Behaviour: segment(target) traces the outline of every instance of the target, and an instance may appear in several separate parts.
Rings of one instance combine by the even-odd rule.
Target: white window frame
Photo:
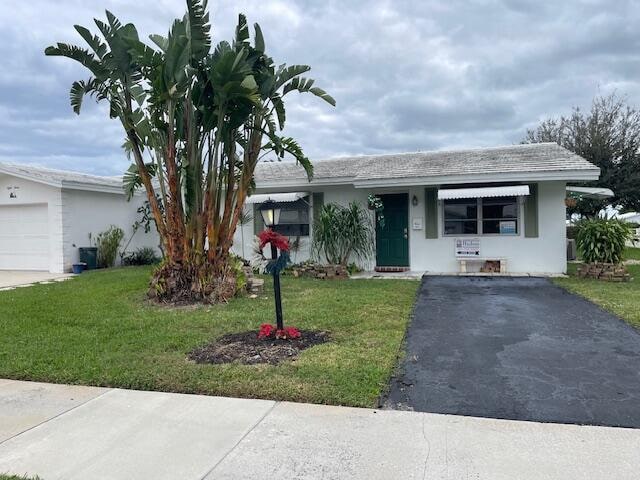
[[[441,213],[442,225],[441,223],[443,237],[472,237],[476,236],[493,237],[517,237],[521,235],[521,208],[522,204],[521,197],[515,197],[517,207],[515,220],[516,222],[516,233],[483,233],[483,212],[482,205],[483,197],[476,197],[477,218],[475,219],[477,226],[477,233],[470,234],[460,233],[446,233],[446,224],[447,220],[445,217],[445,202],[450,200],[441,200]],[[493,198],[502,198],[500,197],[490,197]],[[460,220],[461,223],[466,220]],[[470,219],[468,221],[475,221]]]

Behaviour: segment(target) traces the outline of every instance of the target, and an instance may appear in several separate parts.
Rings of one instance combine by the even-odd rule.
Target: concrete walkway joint
[[[497,480],[568,479],[600,478],[635,479],[640,468],[640,430],[513,421],[412,412],[388,411],[270,401],[35,383],[0,379],[0,473],[39,475],[44,480],[121,480],[126,478],[163,480],[326,479],[438,479],[471,478]]]

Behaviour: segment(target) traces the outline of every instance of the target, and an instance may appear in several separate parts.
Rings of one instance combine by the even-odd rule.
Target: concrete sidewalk
[[[397,411],[386,411],[268,401],[71,386],[0,380],[0,473],[37,474],[45,480],[151,479],[155,480],[270,479],[557,479],[637,479],[640,468],[640,430],[537,423]]]

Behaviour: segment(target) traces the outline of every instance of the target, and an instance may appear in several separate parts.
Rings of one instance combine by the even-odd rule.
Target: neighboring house
[[[137,194],[128,203],[123,191],[121,178],[97,176],[42,168],[26,165],[0,164],[0,270],[41,270],[55,273],[71,271],[71,265],[79,260],[78,247],[90,247],[89,233],[94,237],[114,224],[125,231],[124,245],[133,234],[132,226],[140,217],[136,210],[144,203],[145,197]],[[158,247],[158,238],[154,228],[148,235],[140,228],[131,241],[128,251],[143,246]]]
[[[640,224],[640,212],[626,212],[628,213],[621,214],[617,214],[616,217],[627,222],[632,223]]]
[[[629,212],[622,214],[617,214],[616,217],[626,222],[638,225],[633,230],[633,235],[631,239],[627,243],[628,246],[636,247],[640,247],[640,212]]]
[[[459,272],[464,259],[471,258],[480,259],[465,268],[479,270],[485,260],[499,260],[504,271],[515,273],[561,273],[566,271],[565,199],[567,182],[597,180],[601,170],[581,157],[553,143],[545,143],[469,150],[425,152],[351,157],[314,162],[315,176],[309,184],[302,168],[292,163],[262,163],[256,170],[256,194],[249,199],[255,220],[237,231],[234,252],[250,257],[253,235],[262,228],[259,205],[268,198],[281,202],[280,232],[301,241],[301,250],[295,254],[295,262],[309,258],[313,219],[323,204],[330,202],[344,204],[355,201],[366,207],[369,194],[379,195],[384,204],[385,226],[376,228],[375,258],[360,263],[365,269],[425,271],[447,273]]]

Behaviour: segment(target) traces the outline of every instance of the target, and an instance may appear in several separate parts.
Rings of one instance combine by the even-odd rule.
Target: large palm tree
[[[74,82],[70,93],[72,109],[79,114],[85,94],[110,103],[110,117],[120,119],[126,134],[125,148],[133,162],[125,176],[125,188],[130,194],[139,186],[145,189],[165,253],[165,260],[152,279],[150,293],[158,299],[168,301],[224,301],[235,293],[235,278],[229,262],[229,251],[247,196],[252,192],[255,167],[263,154],[270,152],[279,158],[291,155],[305,169],[310,180],[313,174],[312,166],[295,139],[280,135],[285,123],[284,97],[291,92],[311,93],[335,106],[335,100],[303,75],[311,69],[307,65],[277,66],[265,52],[265,42],[259,25],[255,24],[254,37],[251,43],[246,17],[240,15],[232,43],[221,41],[212,52],[206,0],[187,0],[187,12],[183,18],[175,20],[167,36],[150,35],[154,48],[141,41],[133,24],[124,25],[108,10],[106,23],[95,19],[102,38],[82,26],[74,26],[91,49],[58,43],[46,49],[45,54],[71,58],[86,67],[92,75],[88,80]]]

